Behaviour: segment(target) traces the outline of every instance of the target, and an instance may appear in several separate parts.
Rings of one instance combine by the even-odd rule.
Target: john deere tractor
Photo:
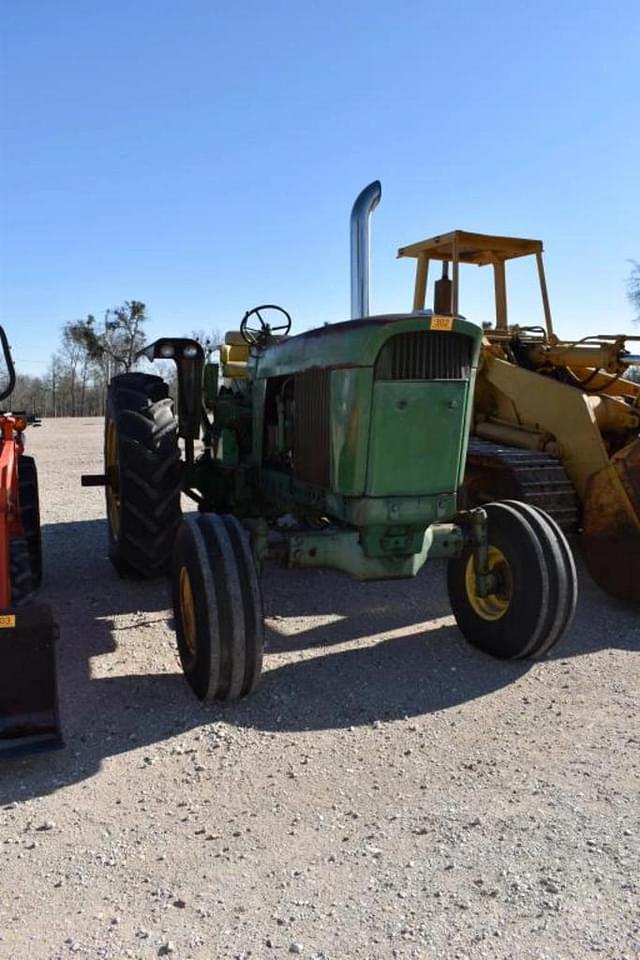
[[[362,580],[414,577],[434,557],[447,560],[447,583],[453,614],[469,643],[498,658],[541,657],[558,641],[572,619],[578,591],[571,553],[559,526],[539,509],[515,501],[497,502],[463,512],[457,506],[464,475],[473,391],[483,331],[460,317],[424,311],[368,317],[368,221],[381,193],[378,181],[359,194],[352,215],[353,263],[352,320],[290,336],[291,318],[282,308],[267,304],[246,312],[238,329],[225,334],[218,364],[206,362],[201,345],[190,339],[162,338],[143,351],[148,360],[172,359],[177,365],[177,409],[162,378],[135,372],[114,377],[109,388],[105,449],[105,481],[111,557],[120,573],[144,578],[171,570],[178,649],[186,678],[200,700],[230,700],[251,692],[260,674],[263,651],[263,615],[259,571],[268,560],[290,567],[330,567]],[[196,501],[198,509],[181,517],[181,493]]]

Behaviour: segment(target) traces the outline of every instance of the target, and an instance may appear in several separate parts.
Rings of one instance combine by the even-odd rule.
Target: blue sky
[[[234,328],[246,308],[265,301],[282,303],[294,316],[294,330],[349,317],[348,216],[354,196],[372,178],[383,180],[383,199],[373,218],[372,312],[409,309],[413,263],[394,260],[397,247],[453,228],[544,238],[549,289],[557,329],[567,336],[632,328],[632,311],[624,296],[630,258],[640,258],[639,95],[640,7],[636,2],[483,2],[239,2],[142,0],[104,3],[25,0],[1,5],[1,146],[0,313],[24,372],[43,372],[63,322],[135,298],[149,304],[149,335],[183,334],[194,328]],[[510,290],[511,320],[536,323],[540,317],[531,266],[516,263]],[[484,271],[466,268],[460,307],[471,321],[490,319],[491,277]]]

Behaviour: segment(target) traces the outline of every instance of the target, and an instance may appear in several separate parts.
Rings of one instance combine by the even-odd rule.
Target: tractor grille
[[[417,331],[397,335],[390,338],[379,353],[375,368],[376,380],[469,380],[472,354],[472,340],[463,334],[443,332]]]
[[[330,391],[330,371],[326,369],[312,369],[296,375],[294,385],[295,404],[294,451],[295,474],[303,481],[324,486],[329,486],[330,459],[329,449]]]

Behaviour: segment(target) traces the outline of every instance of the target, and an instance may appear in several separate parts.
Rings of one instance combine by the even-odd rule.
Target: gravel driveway
[[[573,629],[549,660],[535,664],[494,662],[465,645],[448,610],[442,565],[433,562],[415,581],[362,585],[330,572],[268,570],[263,582],[268,622],[268,650],[263,681],[253,698],[232,706],[202,708],[193,698],[178,668],[168,607],[168,584],[120,581],[106,560],[103,492],[79,487],[81,472],[101,472],[101,420],[56,421],[29,430],[28,445],[40,464],[47,575],[43,592],[60,622],[59,681],[66,750],[0,764],[1,960],[36,960],[71,957],[275,960],[293,955],[330,960],[393,958],[613,958],[640,958],[640,785],[638,699],[640,672],[639,613],[601,594],[581,567],[581,599]]]

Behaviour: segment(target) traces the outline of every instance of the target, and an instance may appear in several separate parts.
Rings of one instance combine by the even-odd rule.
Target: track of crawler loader
[[[469,442],[465,488],[470,503],[479,505],[496,499],[518,499],[536,506],[550,514],[567,534],[577,531],[579,524],[579,505],[574,486],[567,476],[561,462],[545,453],[511,447],[472,437]]]

